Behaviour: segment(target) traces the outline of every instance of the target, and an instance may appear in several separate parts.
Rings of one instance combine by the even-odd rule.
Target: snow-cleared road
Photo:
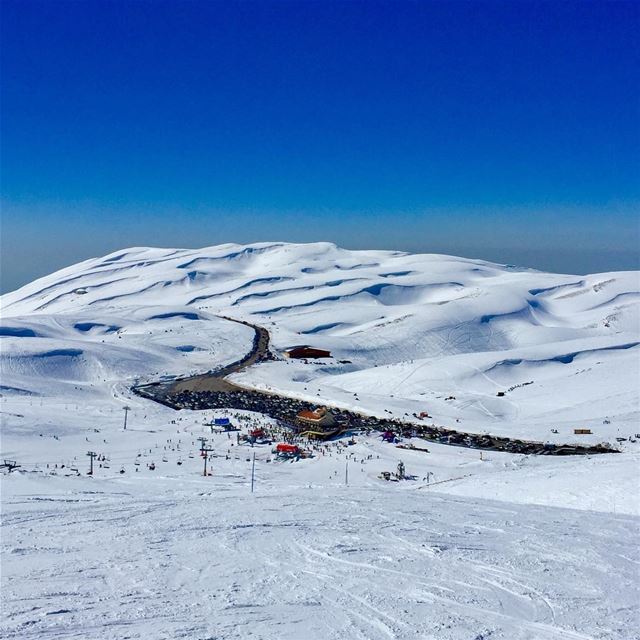
[[[247,322],[225,317],[225,319],[253,328],[255,335],[251,351],[239,360],[218,370],[189,377],[181,377],[174,382],[169,380],[134,387],[134,391],[143,397],[151,399],[176,409],[187,408],[209,409],[230,407],[247,410],[256,410],[258,406],[262,413],[276,419],[292,422],[299,411],[312,409],[314,405],[300,401],[296,398],[271,391],[267,393],[252,387],[244,387],[229,381],[230,376],[242,373],[258,362],[269,359],[270,334],[266,328]],[[543,453],[549,455],[581,455],[607,453],[614,453],[619,451],[607,444],[599,444],[594,446],[558,445],[550,443],[500,437],[487,437],[433,425],[428,426],[415,421],[401,420],[390,423],[388,418],[356,412],[342,415],[349,421],[342,426],[357,429],[369,428],[383,431],[389,428],[400,430],[404,426],[419,432],[421,437],[443,443],[474,448],[507,451],[514,453]],[[340,410],[345,407],[335,407],[330,400],[319,397],[317,403]]]

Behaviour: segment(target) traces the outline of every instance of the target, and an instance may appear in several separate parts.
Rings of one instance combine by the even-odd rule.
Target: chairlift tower
[[[93,475],[93,463],[95,457],[96,459],[97,455],[98,454],[92,451],[88,451],[86,455],[91,458],[90,459],[90,471],[89,469],[88,475]]]
[[[209,453],[214,451],[210,448],[204,448],[204,444],[202,450],[201,448],[201,452],[204,462],[204,467],[203,476],[207,477],[207,461],[209,457]]]

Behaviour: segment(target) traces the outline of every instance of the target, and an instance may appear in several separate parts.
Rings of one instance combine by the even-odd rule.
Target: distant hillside
[[[250,329],[216,317],[221,314],[268,327],[276,352],[292,345],[307,344],[331,351],[333,359],[309,363],[286,361],[263,364],[242,375],[243,384],[274,387],[302,397],[328,398],[360,408],[404,413],[425,409],[442,423],[464,422],[467,428],[548,436],[550,426],[588,423],[599,427],[598,437],[616,433],[601,426],[605,420],[626,427],[638,419],[640,316],[640,282],[638,271],[581,276],[563,275],[442,255],[376,251],[348,251],[327,243],[302,244],[262,243],[245,246],[226,244],[198,250],[143,248],[126,249],[63,269],[1,297],[2,393],[48,394],[54,384],[88,385],[103,382],[203,371],[247,352],[253,335]]]

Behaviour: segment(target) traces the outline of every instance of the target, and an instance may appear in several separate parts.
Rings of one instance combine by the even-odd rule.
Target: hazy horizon
[[[637,251],[632,250],[624,252],[613,250],[595,253],[591,255],[582,251],[549,252],[534,249],[496,248],[487,249],[484,253],[476,253],[470,249],[466,251],[449,251],[443,248],[425,247],[425,249],[394,246],[355,246],[324,238],[316,240],[284,240],[280,238],[266,238],[237,243],[248,244],[260,242],[333,242],[344,249],[406,251],[410,253],[438,253],[505,264],[551,272],[581,275],[604,272],[640,270],[640,258]],[[38,264],[20,265],[18,257],[6,257],[4,251],[2,259],[2,275],[0,279],[0,295],[16,290],[33,281],[59,270],[85,260],[102,256],[117,250],[137,246],[145,246],[163,248],[198,249],[227,242],[234,243],[234,239],[225,239],[218,242],[183,245],[136,243],[108,246],[103,251],[79,250],[71,256],[61,256],[55,253],[47,255],[40,254]],[[7,279],[6,260],[16,260]]]

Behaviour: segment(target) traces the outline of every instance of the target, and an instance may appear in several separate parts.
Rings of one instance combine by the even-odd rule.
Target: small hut
[[[306,359],[331,358],[331,351],[311,347],[307,345],[298,345],[285,350],[283,354],[285,358],[296,359]]]

